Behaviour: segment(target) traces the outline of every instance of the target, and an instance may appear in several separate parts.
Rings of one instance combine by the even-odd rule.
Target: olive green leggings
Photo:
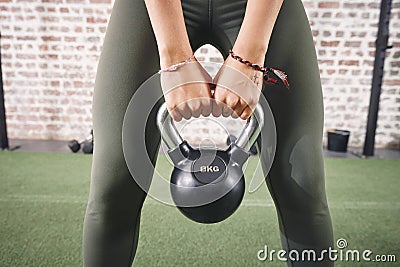
[[[122,147],[122,127],[124,115],[129,102],[138,87],[159,69],[159,60],[156,42],[145,5],[144,0],[116,0],[108,27],[96,77],[93,104],[93,122],[95,141],[89,198],[84,222],[83,241],[84,266],[131,266],[137,248],[141,208],[146,196],[132,178],[125,162]],[[266,182],[275,203],[280,228],[282,245],[285,250],[315,249],[317,252],[334,246],[331,220],[325,193],[324,170],[322,151],[323,103],[319,72],[312,36],[307,18],[300,0],[289,0],[284,2],[276,22],[269,45],[265,65],[284,70],[288,75],[292,87],[289,91],[281,84],[266,84],[263,91],[275,118],[277,137],[276,154]],[[226,58],[228,50],[232,48],[239,31],[245,12],[246,0],[181,0],[187,29],[193,51],[207,43],[214,45]],[[159,137],[154,114],[151,114],[147,125],[146,134],[152,134],[146,143],[147,151],[137,150],[140,155],[147,153],[155,164],[159,146]],[[289,262],[289,266],[333,266],[332,262]],[[150,180],[152,176],[152,167],[144,170]],[[253,259],[257,260],[257,250]],[[147,166],[143,161],[143,169]]]

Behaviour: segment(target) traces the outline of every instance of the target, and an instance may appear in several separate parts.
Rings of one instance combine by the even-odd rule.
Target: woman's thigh
[[[268,101],[274,116],[276,126],[277,140],[275,157],[268,175],[267,182],[268,186],[277,208],[282,233],[285,237],[283,241],[284,247],[297,249],[312,248],[319,250],[332,246],[332,225],[326,198],[324,166],[322,149],[323,113],[323,102],[322,91],[315,49],[309,23],[301,1],[295,0],[284,2],[273,31],[264,65],[283,70],[287,73],[290,84],[290,89],[286,89],[282,84],[267,84],[262,92]],[[262,163],[266,166],[266,158],[262,158]]]
[[[93,100],[93,125],[95,141],[89,198],[84,225],[84,261],[87,266],[129,265],[133,257],[137,242],[140,212],[146,194],[133,179],[127,167],[123,153],[122,142],[122,134],[125,111],[134,93],[144,81],[157,71],[159,66],[159,60],[156,43],[145,6],[144,1],[116,0],[109,23],[97,70]],[[155,162],[159,144],[158,132],[155,127],[155,116],[153,111],[150,119],[154,122],[148,127],[154,130],[146,132],[152,136],[146,140],[147,151],[137,150],[138,158],[143,160],[145,152]],[[153,168],[147,164],[138,163],[147,179],[151,180]]]
[[[270,171],[270,183],[276,187],[275,192],[286,196],[300,197],[302,201],[296,205],[314,206],[326,205],[324,185],[324,172],[322,152],[323,106],[322,92],[314,44],[308,21],[300,0],[293,1],[285,1],[276,22],[269,46],[265,62],[267,66],[284,70],[288,76],[290,84],[290,89],[286,89],[282,84],[269,84],[265,86],[263,93],[269,103],[275,119],[277,135],[277,144],[275,158]],[[294,202],[290,197],[286,197],[281,201],[281,205],[293,206]]]
[[[109,183],[117,185],[119,181],[123,184],[132,184],[127,187],[122,186],[114,193],[118,194],[119,190],[132,189],[133,184],[125,163],[122,147],[122,129],[125,112],[130,101],[135,92],[144,81],[157,71],[159,63],[157,47],[145,6],[144,1],[116,0],[108,27],[97,71],[93,100],[93,122],[95,141],[95,147],[92,172],[92,183],[96,177],[111,176],[121,177],[121,180],[115,179],[102,179],[93,190],[108,191]],[[150,150],[154,153],[158,146],[159,139],[153,137]]]
[[[324,167],[322,153],[323,107],[322,92],[314,44],[308,20],[301,1],[297,0],[284,1],[273,30],[265,60],[264,65],[286,71],[291,86],[289,90],[281,83],[264,85],[262,93],[267,100],[272,111],[276,126],[277,141],[275,157],[270,170],[268,169],[270,157],[268,153],[261,153],[261,160],[265,171],[269,171],[267,183],[272,196],[276,204],[282,232],[285,237],[293,241],[291,244],[307,244],[311,246],[323,247],[332,243],[332,231],[330,217],[325,194]],[[214,43],[225,57],[237,38],[244,12],[242,7],[240,10],[234,9],[229,12],[219,12],[213,20],[216,24],[213,31],[215,38]],[[216,1],[222,6],[240,6],[244,7],[245,1]],[[285,242],[284,246],[289,246],[289,242]]]

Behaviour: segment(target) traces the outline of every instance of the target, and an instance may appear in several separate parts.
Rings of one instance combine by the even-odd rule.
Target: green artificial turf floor
[[[82,266],[81,253],[82,226],[89,186],[91,156],[80,154],[31,153],[25,152],[0,152],[0,266]],[[246,193],[244,201],[236,213],[225,221],[214,225],[200,225],[187,220],[176,208],[162,204],[148,198],[145,203],[142,214],[140,238],[134,266],[286,266],[276,259],[272,262],[261,262],[257,260],[257,252],[266,245],[271,249],[280,249],[279,233],[275,210],[266,187],[262,186],[259,190],[252,194]],[[399,259],[400,237],[400,160],[362,159],[337,159],[329,158],[325,160],[326,184],[335,233],[335,239],[344,238],[348,241],[348,249],[372,250],[374,254],[395,254]],[[337,262],[335,266],[396,266],[396,263]],[[157,168],[171,170],[165,157],[160,156]],[[258,158],[252,158],[249,163],[248,173],[253,172]]]

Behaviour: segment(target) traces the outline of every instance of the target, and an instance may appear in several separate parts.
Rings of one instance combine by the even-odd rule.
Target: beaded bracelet
[[[157,72],[160,74],[164,72],[171,72],[175,71],[179,68],[187,64],[193,60],[194,60],[195,56],[193,53],[191,56],[184,61],[173,65],[164,69],[161,69]]]
[[[288,90],[290,87],[287,77],[287,76],[283,71],[276,69],[275,69],[268,67],[262,67],[259,65],[251,62],[237,55],[231,50],[229,50],[229,55],[234,59],[244,64],[253,68],[254,69],[263,73],[264,79],[264,80],[267,84],[268,82],[277,83],[277,80],[269,76],[269,73],[272,73],[276,75],[283,83]]]

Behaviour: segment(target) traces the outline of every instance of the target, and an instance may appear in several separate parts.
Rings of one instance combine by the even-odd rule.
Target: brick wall
[[[3,75],[9,134],[11,138],[50,139],[68,139],[86,136],[91,126],[91,101],[94,78],[108,19],[111,13],[113,0],[0,0],[0,22]],[[325,128],[344,128],[352,131],[350,145],[359,146],[363,144],[370,92],[379,10],[379,0],[355,1],[345,0],[327,1],[305,1],[304,4],[309,17],[316,45],[323,85],[325,106]],[[400,133],[400,40],[400,2],[393,1],[389,43],[395,47],[387,52],[376,141],[377,146],[386,146],[399,147]],[[208,45],[196,52],[196,56],[212,61],[220,61],[221,57],[215,49]]]
[[[375,43],[380,11],[380,1],[374,0],[366,1],[303,1],[310,19],[317,50],[324,93],[325,115],[325,128],[337,127],[348,129],[352,132],[350,140],[351,144],[357,146],[363,145],[364,140],[370,93],[375,50]],[[390,28],[390,35],[389,44],[394,45],[393,49],[388,50],[385,65],[384,82],[383,80],[378,127],[376,133],[376,145],[381,146],[399,147],[400,143],[400,76],[399,72],[400,62],[400,1],[393,1]]]
[[[1,41],[4,85],[9,137],[14,138],[53,139],[68,139],[87,136],[91,127],[91,101],[96,68],[108,20],[112,7],[111,0],[0,0],[0,17],[2,37]]]

